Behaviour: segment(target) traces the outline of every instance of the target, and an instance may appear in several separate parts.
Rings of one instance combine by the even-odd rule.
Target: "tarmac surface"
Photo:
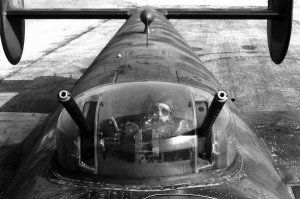
[[[6,59],[2,48],[0,48],[0,153],[0,164],[6,154],[29,133],[38,124],[45,118],[45,114],[52,113],[58,105],[56,96],[59,90],[66,89],[71,90],[72,86],[88,67],[93,60],[123,24],[125,20],[26,20],[26,29],[25,46],[21,62],[13,67]],[[294,11],[293,30],[289,50],[286,58],[280,66],[272,63],[268,50],[266,28],[266,21],[250,20],[170,20],[209,69],[212,72],[232,98],[240,111],[246,113],[260,125],[259,118],[283,114],[288,115],[289,112],[293,112],[293,135],[290,139],[300,139],[300,111],[300,52],[300,0],[295,0],[294,5]],[[29,8],[57,8],[61,7],[88,8],[100,7],[105,8],[124,8],[148,5],[160,7],[209,7],[218,8],[222,7],[243,6],[254,7],[267,5],[266,0],[256,0],[252,1],[238,0],[219,1],[215,0],[185,0],[185,5],[180,5],[175,1],[143,0],[139,1],[129,0],[111,0],[101,1],[101,5],[95,0],[84,1],[74,0],[59,1],[55,0],[51,1],[41,0],[37,2],[33,0],[25,0],[25,6]],[[275,126],[270,132],[276,131],[276,124],[280,125],[281,119],[275,121],[268,121],[268,126]],[[254,116],[259,112],[266,113],[258,118]],[[3,174],[0,167],[0,179]],[[1,181],[0,183],[0,199],[1,197]],[[299,164],[295,168],[300,169]]]

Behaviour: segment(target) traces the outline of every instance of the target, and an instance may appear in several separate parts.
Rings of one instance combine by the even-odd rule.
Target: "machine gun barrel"
[[[208,110],[207,115],[206,115],[202,125],[198,130],[197,128],[197,135],[200,137],[206,137],[208,134],[210,129],[214,123],[219,114],[222,109],[228,98],[227,93],[223,91],[217,91],[215,95]]]
[[[77,125],[80,128],[81,132],[85,132],[85,134],[86,136],[91,133],[91,129],[92,129],[86,119],[75,101],[72,97],[69,91],[65,90],[63,90],[58,93],[58,99],[59,101],[64,107]],[[83,135],[84,137],[84,134]]]

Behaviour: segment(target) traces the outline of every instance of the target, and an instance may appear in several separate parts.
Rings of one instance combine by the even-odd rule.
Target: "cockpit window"
[[[102,165],[100,170],[107,175],[126,176],[140,176],[138,177],[172,175],[194,172],[196,168],[197,146],[198,142],[194,132],[196,125],[193,100],[190,91],[184,87],[167,86],[156,87],[145,85],[135,85],[128,88],[115,88],[102,93],[100,98],[98,122],[98,130],[103,140],[105,148],[101,159]],[[172,162],[174,165],[167,164]],[[148,167],[149,171],[145,172]]]
[[[74,160],[82,171],[104,176],[111,177],[129,177],[133,178],[146,177],[156,177],[178,175],[183,175],[189,173],[196,173],[212,165],[212,161],[208,158],[211,153],[211,137],[197,137],[196,129],[200,127],[207,112],[207,103],[206,98],[201,92],[195,91],[184,85],[169,83],[141,82],[136,83],[113,85],[95,89],[81,96],[76,100],[87,121],[92,128],[91,132],[80,132],[66,111],[63,111],[59,119],[58,128],[60,132],[57,137],[57,151],[59,163],[66,168],[77,169],[73,165]]]
[[[103,131],[104,135],[110,134],[108,129],[101,125],[109,120],[114,130],[122,130],[124,134],[129,128],[131,131],[134,125],[137,130],[155,129],[158,134],[158,137],[171,137],[185,133],[190,130],[195,129],[195,125],[192,98],[188,89],[173,87],[175,88],[165,87],[155,88],[145,85],[142,86],[132,86],[126,89],[122,88],[109,90],[103,93],[102,101],[100,103],[99,120],[100,126],[100,131]]]

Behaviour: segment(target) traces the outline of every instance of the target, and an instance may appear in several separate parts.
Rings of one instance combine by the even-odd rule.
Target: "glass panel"
[[[83,115],[86,117],[87,121],[92,129],[92,130],[90,133],[86,132],[81,133],[82,136],[80,137],[81,147],[80,146],[81,150],[80,152],[81,154],[81,162],[88,166],[89,167],[95,167],[94,156],[94,131],[95,115],[97,108],[97,101],[86,101],[83,108]]]
[[[180,136],[164,139],[153,138],[153,134],[150,136],[146,134],[139,133],[135,136],[122,137],[119,139],[105,138],[105,144],[106,148],[104,158],[100,164],[100,173],[101,173],[107,176],[126,177],[153,177],[175,175],[179,175],[189,173],[195,173],[197,169],[197,144],[198,144],[196,135],[192,136]]]
[[[130,86],[113,88],[103,93],[102,102],[100,103],[99,122],[100,124],[104,123],[117,131],[123,130],[125,132],[136,129],[142,129],[145,131],[148,129],[156,129],[159,137],[170,137],[182,134],[195,128],[193,101],[189,89],[183,86],[167,84],[168,85],[160,84],[158,88],[157,86],[152,84],[143,84],[141,85],[135,84]],[[104,132],[104,137],[107,131],[104,127],[105,125],[99,130]]]
[[[102,155],[103,160],[99,161],[100,165],[100,172],[110,176],[139,177],[174,175],[196,172],[197,148],[197,137],[193,134],[196,127],[196,123],[194,109],[194,104],[192,100],[190,91],[186,86],[167,84],[160,84],[159,87],[154,84],[135,84],[127,87],[119,86],[106,91],[101,94],[101,101],[99,105],[99,125],[98,133],[103,136],[105,149]],[[193,135],[191,136],[184,136],[186,134]]]

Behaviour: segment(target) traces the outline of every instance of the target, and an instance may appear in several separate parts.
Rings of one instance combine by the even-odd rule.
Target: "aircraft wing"
[[[300,111],[275,111],[270,112],[256,112],[246,113],[246,115],[250,121],[251,124],[255,129],[257,133],[265,142],[270,150],[273,159],[277,168],[282,172],[281,175],[284,182],[291,186],[296,197],[296,198],[300,197]]]

